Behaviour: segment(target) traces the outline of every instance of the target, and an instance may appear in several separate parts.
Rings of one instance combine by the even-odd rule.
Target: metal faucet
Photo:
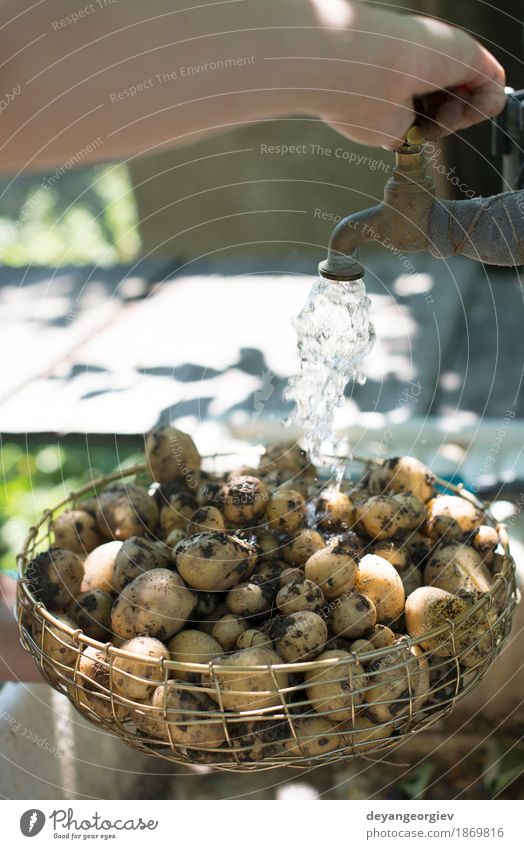
[[[396,152],[396,163],[394,171],[385,184],[383,201],[374,207],[351,214],[339,222],[331,234],[327,258],[319,264],[319,274],[329,280],[350,281],[363,277],[364,269],[358,261],[359,248],[367,241],[374,241],[386,247],[398,249],[407,253],[427,250],[438,259],[460,254],[488,264],[511,266],[524,265],[524,191],[512,191],[486,198],[451,201],[435,197],[434,183],[426,168],[426,158],[423,144],[411,144],[406,141]]]

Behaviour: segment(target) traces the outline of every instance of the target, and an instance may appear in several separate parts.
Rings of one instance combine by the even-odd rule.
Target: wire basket
[[[213,660],[207,664],[148,658],[93,639],[63,623],[31,594],[26,567],[37,553],[50,545],[52,517],[65,507],[74,507],[80,498],[95,494],[108,484],[146,472],[142,464],[93,481],[44,513],[39,523],[30,530],[18,560],[19,572],[17,607],[22,646],[34,656],[44,678],[55,689],[65,694],[83,716],[98,726],[111,731],[135,749],[167,760],[190,764],[208,764],[222,770],[258,770],[284,766],[307,768],[357,756],[367,757],[393,747],[448,715],[457,701],[471,692],[485,675],[510,633],[512,615],[518,599],[514,567],[505,526],[495,523],[482,503],[461,487],[436,478],[438,489],[462,496],[483,509],[499,535],[500,544],[493,558],[493,586],[463,613],[416,639],[404,637],[394,645],[330,660],[234,667]],[[117,673],[150,693],[156,687],[154,700],[125,697],[114,682]],[[205,459],[215,472],[234,467],[231,454]],[[352,460],[347,469],[364,471],[381,461]],[[80,663],[82,653],[90,646],[94,659],[87,673]]]

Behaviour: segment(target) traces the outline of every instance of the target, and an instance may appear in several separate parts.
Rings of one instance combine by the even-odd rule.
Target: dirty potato
[[[50,610],[65,610],[80,591],[84,572],[84,566],[80,558],[74,553],[64,549],[51,547],[48,551],[40,553],[28,564],[26,571],[26,577],[29,589],[39,602],[41,602]]]
[[[325,548],[326,544],[324,539],[319,532],[311,529],[299,529],[293,535],[290,541],[283,547],[282,556],[285,562],[293,566],[303,566],[306,562],[315,552]]]
[[[489,592],[492,585],[492,579],[488,568],[483,561],[479,553],[469,546],[458,543],[452,543],[437,547],[424,569],[424,584],[441,588],[455,595],[462,590],[469,592]]]
[[[200,663],[205,664],[222,653],[223,649],[222,645],[210,635],[201,631],[188,629],[180,632],[170,639],[168,646],[171,660],[180,663]],[[187,672],[182,669],[177,669],[170,672],[171,677],[181,680],[192,680],[197,677],[198,673]]]
[[[218,498],[222,513],[226,521],[235,527],[254,526],[266,512],[269,498],[266,486],[259,478],[243,474],[226,482],[220,491]]]
[[[136,709],[133,713],[134,722],[146,735],[170,742],[173,746],[191,747],[195,749],[216,749],[224,743],[225,737],[223,722],[214,703],[205,692],[201,692],[195,689],[191,691],[181,689],[178,681],[172,679],[155,689],[150,704],[141,709]]]
[[[485,518],[481,510],[464,497],[451,495],[438,495],[429,502],[427,506],[428,512],[425,531],[430,538],[435,539],[446,537],[447,539],[469,534],[485,522]]]
[[[336,599],[329,621],[329,625],[334,634],[350,639],[355,639],[367,633],[376,625],[377,613],[374,603],[371,599],[359,592],[352,591]]]
[[[231,589],[226,597],[226,603],[231,612],[240,616],[248,622],[259,619],[267,614],[271,609],[275,595],[272,586],[267,582],[260,580],[254,575],[249,581],[239,584]]]
[[[349,496],[345,493],[334,489],[329,489],[324,491],[317,501],[316,510],[318,525],[324,530],[333,532],[350,527],[353,523],[355,518],[355,507]]]
[[[325,604],[325,598],[323,593],[319,586],[306,578],[299,578],[288,583],[283,586],[278,593],[276,599],[276,605],[282,614],[286,614],[293,613],[305,610],[309,610],[320,614]]]
[[[116,559],[123,543],[115,540],[110,542],[104,543],[96,548],[89,554],[84,562],[84,574],[81,586],[81,592],[98,589],[110,593],[115,593],[117,589],[114,578]]]
[[[122,650],[130,654],[144,656],[144,661],[118,655],[114,657],[112,665],[112,681],[114,689],[122,695],[131,700],[140,700],[145,699],[151,694],[152,688],[156,687],[164,678],[164,670],[158,660],[168,660],[170,656],[168,649],[162,642],[152,637],[138,636],[122,644]]]
[[[176,564],[180,574],[190,587],[199,590],[215,592],[227,591],[239,583],[251,577],[256,564],[256,548],[251,544],[231,535],[215,532],[203,532],[187,539],[178,544],[175,551]]]
[[[294,662],[310,660],[316,658],[323,650],[326,644],[328,636],[327,626],[319,615],[311,611],[301,611],[284,616],[275,622],[271,631],[271,635],[274,639],[275,651],[287,662]]]
[[[236,648],[237,642],[239,637],[247,628],[246,623],[242,617],[234,613],[229,613],[216,621],[211,631],[211,635],[221,646],[221,651],[229,652]]]
[[[273,670],[273,674],[268,668],[269,665],[283,665],[283,658],[273,650],[261,647],[244,649],[216,659],[216,675],[220,688],[224,709],[235,711],[258,710],[282,705],[279,690],[287,687],[289,674],[284,670]],[[210,683],[207,675],[202,677],[204,685]]]
[[[375,495],[356,506],[356,517],[361,527],[368,536],[375,540],[390,539],[402,531],[413,530],[422,525],[426,516],[426,509],[424,503],[411,494],[400,494],[393,495]]]
[[[363,700],[362,689],[366,683],[365,672],[359,662],[354,660],[349,653],[335,650],[327,650],[318,656],[316,661],[333,661],[322,669],[311,670],[305,673],[306,692],[308,700],[315,711],[322,714],[327,714],[326,718],[332,722],[341,722],[352,718]]]
[[[356,589],[372,601],[376,610],[376,621],[380,623],[391,622],[403,613],[405,597],[402,581],[398,572],[389,562],[374,554],[370,554],[365,556],[360,560],[355,585]]]
[[[198,485],[201,457],[191,437],[187,434],[173,427],[168,426],[152,430],[146,437],[145,445],[146,461],[149,467],[153,480],[163,484],[175,481],[180,481],[189,489],[196,489]]]
[[[267,508],[267,519],[270,527],[289,535],[293,534],[303,524],[306,514],[306,506],[304,498],[299,492],[290,488],[283,488],[275,491],[271,494]]]
[[[147,538],[134,536],[124,541],[121,546],[116,552],[113,569],[112,582],[115,590],[120,593],[125,586],[141,574],[155,568],[170,568],[170,549],[162,543],[147,539]]]
[[[128,639],[138,636],[150,636],[165,641],[183,628],[196,603],[195,597],[187,588],[178,574],[167,569],[155,569],[141,574],[124,588],[113,606],[111,622],[114,633]]]
[[[337,545],[319,550],[310,557],[304,567],[306,578],[319,586],[327,599],[337,598],[354,587],[358,566],[355,558],[345,547]]]
[[[70,607],[71,618],[76,622],[78,627],[89,637],[95,640],[102,641],[110,640],[111,634],[111,612],[114,600],[111,594],[99,589],[93,589],[80,593]]]
[[[206,505],[197,509],[191,516],[186,529],[188,537],[200,532],[213,531],[217,531],[222,532],[226,530],[226,527],[223,515],[218,508],[211,505]]]
[[[71,551],[84,556],[103,541],[98,529],[95,517],[85,510],[79,509],[67,509],[51,522],[50,529],[54,535],[54,546]]]
[[[110,539],[124,540],[133,536],[142,536],[151,531],[156,527],[158,520],[158,508],[155,501],[144,488],[135,484],[121,481],[113,483],[104,489],[98,496],[96,517],[98,526],[103,536]]]
[[[409,456],[386,459],[381,469],[382,477],[388,490],[397,493],[412,493],[425,503],[435,496],[435,477],[428,467],[416,458]]]

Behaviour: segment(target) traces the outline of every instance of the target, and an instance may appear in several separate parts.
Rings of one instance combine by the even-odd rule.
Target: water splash
[[[295,423],[304,429],[304,445],[315,461],[321,458],[322,444],[328,441],[331,451],[335,451],[334,423],[336,410],[343,403],[345,387],[351,379],[361,384],[366,380],[361,371],[362,361],[372,348],[375,340],[375,332],[369,317],[370,302],[362,279],[349,282],[332,281],[319,277],[314,285],[302,310],[293,322],[297,335],[297,342],[301,360],[300,373],[290,380],[285,395],[285,399],[294,401],[295,409],[287,423]]]

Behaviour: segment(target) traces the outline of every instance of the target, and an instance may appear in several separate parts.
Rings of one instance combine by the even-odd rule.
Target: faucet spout
[[[363,276],[364,270],[358,261],[359,248],[367,241],[374,241],[386,247],[400,249],[409,252],[428,249],[428,220],[434,197],[434,183],[426,171],[425,154],[420,146],[405,144],[396,153],[396,166],[391,177],[386,182],[383,201],[374,207],[351,214],[338,223],[331,236],[326,260],[320,263],[319,272],[322,276],[335,280],[352,280]]]

